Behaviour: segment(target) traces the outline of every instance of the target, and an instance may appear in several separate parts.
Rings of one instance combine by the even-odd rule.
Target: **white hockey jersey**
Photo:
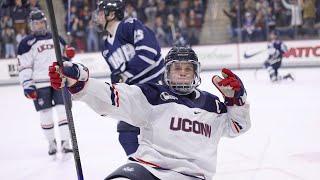
[[[219,141],[222,136],[235,137],[245,132],[250,128],[249,109],[249,103],[242,106],[236,106],[228,107],[215,96],[207,92],[198,90],[187,96],[181,96],[173,93],[167,86],[150,83],[130,86],[122,83],[112,85],[90,78],[84,89],[76,94],[73,95],[73,99],[82,101],[88,104],[94,111],[103,116],[107,116],[116,119],[121,119],[135,126],[140,127],[139,146],[138,150],[130,158],[145,167],[156,176],[163,180],[182,179],[206,179],[211,180],[216,170],[217,152],[217,148]]]
[[[50,83],[48,75],[48,68],[52,63],[56,61],[56,57],[54,47],[54,45],[51,32],[44,35],[29,35],[23,39],[20,43],[18,47],[18,56],[17,54],[18,61],[19,79],[22,86],[28,86],[33,83],[38,88],[46,87],[50,86]],[[61,48],[63,48],[66,44],[64,40],[60,37]]]

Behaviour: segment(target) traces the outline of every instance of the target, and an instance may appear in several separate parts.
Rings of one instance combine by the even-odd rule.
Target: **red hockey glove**
[[[246,91],[240,78],[236,75],[230,70],[223,67],[222,72],[222,76],[225,78],[222,78],[218,76],[217,75],[213,76],[212,81],[213,83],[218,89],[221,92],[225,99],[225,104],[228,106],[232,106],[236,104],[236,105],[241,106],[245,103],[246,97]]]
[[[75,55],[75,48],[71,46],[67,45],[66,44],[64,52],[64,56],[68,58],[68,59],[72,59]]]
[[[65,61],[62,68],[61,69],[55,61],[50,67],[49,65],[49,74],[51,85],[54,89],[60,89],[65,86],[66,83],[69,91],[69,92],[73,94],[78,92],[82,90],[88,80],[89,76],[89,71],[86,67],[81,64],[69,62],[70,61]]]

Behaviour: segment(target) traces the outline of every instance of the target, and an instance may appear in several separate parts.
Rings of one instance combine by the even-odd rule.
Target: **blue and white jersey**
[[[140,128],[139,145],[138,149],[130,158],[133,162],[141,164],[156,176],[161,179],[181,179],[185,180],[198,179],[211,179],[215,173],[216,169],[217,155],[217,147],[221,137],[235,137],[242,134],[248,130],[251,125],[249,115],[249,103],[242,106],[227,106],[215,96],[205,91],[195,90],[192,94],[185,96],[174,94],[167,86],[163,85],[149,83],[134,85],[128,85],[124,83],[120,83],[112,85],[90,78],[83,90],[73,95],[73,99],[82,101],[86,103],[96,112],[101,115],[110,117],[113,119],[121,119],[126,122]]]
[[[268,44],[268,55],[269,53],[268,59],[267,61],[271,64],[278,63],[276,62],[281,62],[283,55],[287,50],[287,46],[281,41],[279,40],[275,40],[277,41],[272,41],[272,42]]]
[[[55,52],[54,45],[51,32],[44,35],[29,35],[22,40],[18,46],[18,54],[17,56],[18,60],[19,80],[23,87],[28,86],[34,83],[37,88],[46,87],[50,86],[50,83],[48,73],[48,68],[52,63],[56,61],[56,57]],[[66,44],[64,40],[60,37],[61,48],[63,48]]]
[[[112,77],[113,73],[120,70],[128,78],[126,81],[127,84],[132,84],[148,82],[154,82],[159,80],[159,76],[163,72],[164,68],[164,63],[163,59],[161,55],[161,50],[159,45],[153,32],[148,28],[142,24],[139,20],[132,18],[127,19],[117,23],[113,33],[112,31],[105,41],[104,49],[102,54],[109,66],[112,73],[111,78],[112,83],[117,83],[117,80]],[[126,65],[124,70],[122,69],[124,64]]]

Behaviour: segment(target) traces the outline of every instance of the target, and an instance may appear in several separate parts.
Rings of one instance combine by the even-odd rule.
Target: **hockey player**
[[[54,132],[53,109],[54,106],[57,113],[59,130],[60,131],[61,147],[62,153],[67,153],[72,152],[69,141],[69,132],[67,119],[63,102],[61,90],[54,90],[50,85],[49,78],[47,72],[47,67],[55,61],[55,53],[53,41],[51,33],[48,32],[47,21],[43,12],[39,10],[30,11],[29,20],[29,25],[31,32],[31,34],[24,38],[20,43],[18,47],[18,57],[19,79],[24,91],[24,95],[28,98],[33,100],[36,111],[38,111],[40,115],[40,123],[43,131],[49,143],[49,149],[48,154],[53,157],[55,157],[57,150],[57,145]],[[74,49],[68,46],[64,51],[70,59],[74,54]],[[60,38],[60,42],[64,47],[66,44],[62,38]]]
[[[73,94],[73,98],[84,102],[100,115],[121,119],[140,128],[141,134],[139,140],[140,145],[137,151],[130,156],[128,163],[118,169],[105,179],[157,180],[162,179],[181,179],[185,180],[198,179],[211,179],[216,170],[217,150],[218,143],[221,137],[235,137],[244,133],[250,128],[249,106],[246,102],[246,92],[240,78],[228,69],[222,69],[223,78],[213,75],[212,82],[223,95],[225,101],[221,102],[217,96],[201,90],[196,87],[200,84],[200,66],[197,56],[191,48],[173,47],[165,58],[165,71],[163,77],[163,84],[146,83],[135,85],[128,85],[123,83],[109,84],[89,78],[89,72],[83,65],[66,62],[62,68],[54,64],[48,68],[51,83],[54,88],[63,88],[62,77],[66,77],[69,85],[68,90]]]
[[[287,50],[287,46],[280,40],[279,41],[278,36],[276,32],[275,31],[271,31],[270,34],[270,41],[268,45],[268,59],[264,62],[264,66],[267,70],[269,74],[270,78],[271,81],[274,82],[278,81],[282,79],[289,79],[294,80],[291,74],[290,73],[284,76],[283,77],[279,75],[278,70],[281,66],[283,55]]]
[[[161,74],[164,69],[164,65],[160,47],[153,32],[138,20],[133,18],[124,19],[124,14],[125,6],[122,0],[100,0],[98,3],[98,9],[94,12],[93,17],[94,22],[99,26],[101,30],[107,33],[107,38],[104,43],[104,49],[102,54],[109,66],[111,71],[111,82],[114,83],[123,82],[130,85],[139,83],[152,82],[158,82],[161,78]],[[119,121],[117,128],[119,135],[119,141],[128,156],[133,153],[138,149],[138,136],[140,133],[139,128],[133,126],[123,121]]]

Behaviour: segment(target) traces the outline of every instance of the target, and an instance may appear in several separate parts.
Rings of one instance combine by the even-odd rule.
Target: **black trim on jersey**
[[[205,176],[204,178],[192,175],[177,171],[167,168],[164,168],[159,166],[153,167],[152,165],[152,168],[159,170],[172,171],[183,175],[186,176],[202,180],[205,180]],[[140,162],[140,161],[135,159],[131,157],[129,157],[129,160],[136,162],[143,163],[145,162]]]
[[[219,114],[226,113],[227,111],[226,105],[220,101],[218,97],[205,91],[196,90],[197,92],[194,91],[192,94],[186,95],[179,95],[172,92],[168,86],[152,83],[145,83],[143,84],[137,84],[137,85],[142,91],[149,103],[153,105],[157,105],[174,102],[178,104],[184,105],[190,108],[199,108],[207,111],[210,112],[218,113]],[[166,98],[163,98],[163,94],[165,94]],[[217,101],[219,102],[218,104],[215,102]],[[220,107],[218,108],[217,109],[217,105]],[[195,94],[198,93],[198,95]]]

